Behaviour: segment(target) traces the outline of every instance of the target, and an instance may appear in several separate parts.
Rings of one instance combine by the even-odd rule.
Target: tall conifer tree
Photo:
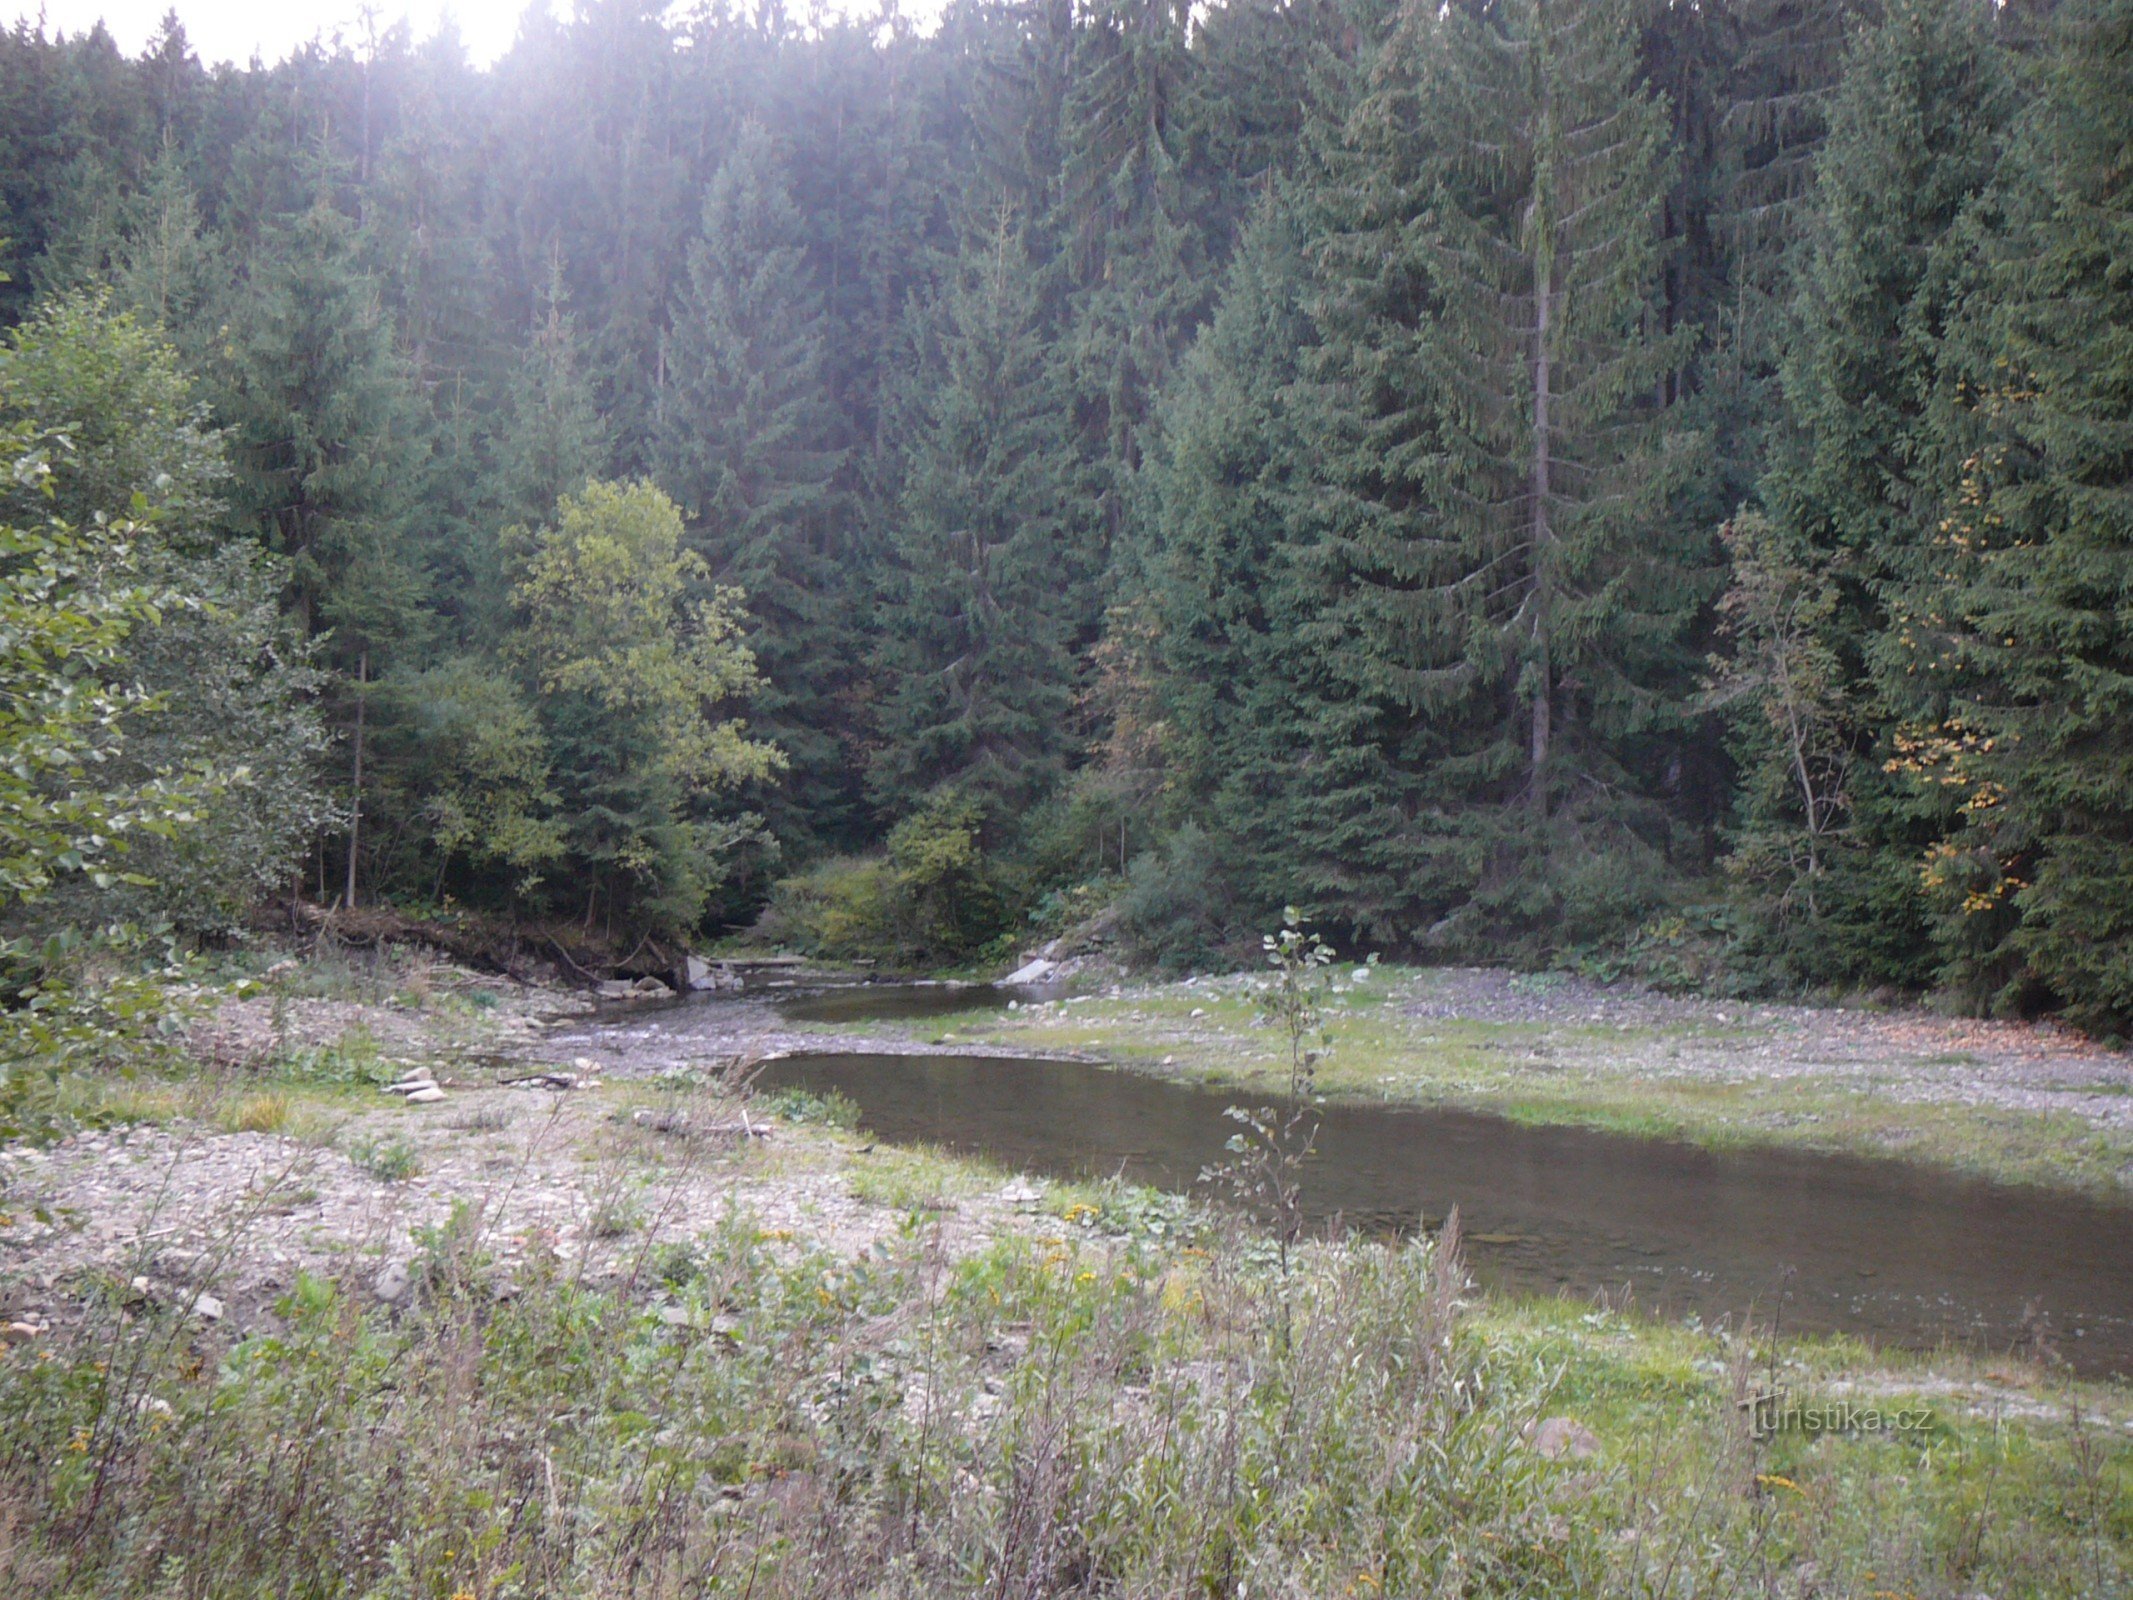
[[[1931,789],[1961,797],[1960,828],[1929,853],[1924,872],[1951,972],[1983,1002],[2014,1009],[2058,1003],[2081,1025],[2122,1034],[2133,1028],[2133,622],[2126,603],[2133,586],[2133,241],[2133,7],[2125,0],[2085,0],[2056,19],[2056,42],[2000,184],[2006,215],[1955,340],[1958,368],[1947,491],[1915,581],[1898,592],[1898,660],[1939,692],[1900,753]]]
[[[937,368],[929,375],[922,431],[907,472],[884,595],[883,637],[878,653],[880,745],[871,774],[877,799],[891,815],[907,813],[933,791],[954,791],[990,807],[996,824],[1055,785],[1065,768],[1075,673],[1069,645],[1070,606],[1091,565],[1085,509],[1076,499],[1067,409],[1043,357],[1034,273],[1013,216],[1003,207],[987,232],[973,239],[936,313]]]
[[[374,284],[359,268],[354,225],[323,201],[275,228],[251,258],[229,319],[218,408],[229,424],[232,515],[292,562],[292,606],[304,627],[337,631],[336,658],[352,671],[360,651],[406,634],[419,593],[406,545],[409,493],[421,461],[422,421]]]
[[[688,277],[675,306],[656,456],[659,476],[685,511],[694,544],[719,580],[745,590],[752,620],[748,637],[766,682],[756,707],[758,725],[786,751],[793,767],[785,790],[773,803],[773,824],[789,838],[836,830],[856,796],[856,763],[846,744],[836,699],[851,675],[850,590],[843,537],[849,510],[834,483],[842,458],[823,374],[826,321],[805,252],[803,222],[785,187],[777,151],[767,130],[751,123],[720,168],[705,196],[701,231],[689,249]]]
[[[1387,814],[1405,835],[1423,907],[1444,918],[1440,938],[1561,923],[1569,907],[1604,921],[1653,889],[1648,849],[1665,845],[1659,802],[1685,731],[1677,700],[1689,673],[1686,632],[1707,589],[1707,541],[1681,535],[1664,513],[1666,496],[1697,465],[1698,441],[1660,428],[1652,381],[1675,357],[1649,317],[1657,284],[1657,212],[1667,184],[1665,107],[1641,85],[1627,13],[1605,4],[1506,0],[1500,5],[1407,18],[1329,176],[1322,348],[1314,365],[1326,398],[1324,533],[1317,557],[1329,599],[1319,625],[1329,669],[1386,708],[1396,767],[1415,776],[1415,792]]]
[[[1810,592],[1829,591],[1813,645],[1834,663],[1830,702],[1850,752],[1828,848],[1800,857],[1817,880],[1804,895],[1792,869],[1753,875],[1775,963],[1813,980],[1923,982],[1934,967],[1918,887],[1918,859],[1946,824],[1929,794],[1887,774],[1894,730],[1924,690],[1885,604],[1891,587],[1917,580],[1947,469],[1934,418],[1948,379],[1947,338],[1973,276],[1974,250],[1962,220],[1992,182],[2014,100],[1992,9],[1981,0],[1903,0],[1852,46],[1823,147],[1783,382],[1792,431],[1759,493],[1775,524],[1770,536]],[[1751,836],[1810,825],[1804,813],[1757,802],[1790,791],[1751,779],[1744,791],[1743,826]]]

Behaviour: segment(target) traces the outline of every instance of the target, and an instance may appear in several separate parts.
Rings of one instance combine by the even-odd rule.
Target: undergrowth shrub
[[[1163,972],[1206,970],[1232,964],[1243,945],[1239,935],[1246,915],[1212,835],[1189,823],[1175,831],[1161,848],[1137,855],[1129,867],[1124,888],[1117,901],[1120,932],[1130,956]]]
[[[1559,1348],[1483,1332],[1469,1317],[1455,1241],[1305,1246],[1282,1278],[1247,1238],[1070,1229],[1064,1239],[1010,1236],[957,1261],[918,1222],[858,1258],[799,1249],[737,1217],[693,1244],[663,1244],[637,1281],[592,1285],[538,1242],[505,1276],[472,1204],[421,1237],[413,1291],[400,1309],[308,1273],[240,1335],[114,1293],[71,1335],[0,1350],[0,1594],[118,1600],[270,1595],[283,1600],[616,1600],[622,1597],[1432,1596],[1681,1600],[1744,1594],[2090,1596],[2123,1591],[2130,1452],[2100,1434],[2040,1467],[2022,1437],[1991,1427],[1922,1444],[1749,1437],[1735,1405],[1759,1377],[1744,1342],[1729,1381],[1671,1383],[1647,1436],[1610,1457],[1553,1459],[1535,1445],[1543,1412],[1644,1381],[1597,1358],[1565,1384]]]
[[[1427,1244],[1326,1253],[1292,1290],[1295,1336],[1284,1349],[1267,1339],[1267,1286],[1224,1253],[1016,1239],[950,1264],[918,1232],[860,1259],[777,1255],[754,1228],[735,1222],[658,1275],[683,1316],[657,1316],[640,1296],[588,1289],[539,1256],[498,1296],[481,1263],[450,1252],[403,1315],[306,1275],[253,1334],[210,1350],[193,1330],[116,1312],[46,1360],[18,1351],[0,1360],[0,1585],[9,1594],[365,1596],[381,1600],[741,1593],[784,1595],[1344,1592],[1359,1572],[1397,1593],[1464,1565],[1472,1592],[1574,1592],[1601,1567],[1591,1536],[1547,1513],[1549,1468],[1519,1444],[1533,1395],[1526,1375],[1499,1373],[1458,1324],[1456,1264]]]
[[[883,858],[838,858],[778,882],[755,931],[758,936],[823,957],[917,965],[953,963],[1002,954],[1012,932],[1017,901],[1011,874],[984,849],[980,814],[974,804],[946,797],[933,801],[890,830]]]

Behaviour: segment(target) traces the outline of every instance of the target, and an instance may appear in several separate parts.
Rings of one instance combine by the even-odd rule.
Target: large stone
[[[1042,982],[1056,970],[1057,962],[1042,957],[1031,960],[1001,981],[1010,984],[1032,984]]]
[[[372,1291],[378,1300],[387,1304],[399,1304],[408,1294],[413,1280],[407,1263],[395,1261],[387,1264],[378,1274],[372,1283]]]

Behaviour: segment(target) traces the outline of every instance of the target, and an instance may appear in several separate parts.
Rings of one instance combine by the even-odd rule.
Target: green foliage
[[[986,856],[981,839],[981,813],[977,801],[952,795],[934,797],[890,831],[887,844],[893,924],[901,947],[916,956],[959,958],[974,954],[1008,927],[1012,907],[999,868]]]
[[[559,799],[551,784],[550,758],[538,715],[517,681],[490,661],[459,656],[396,684],[398,726],[414,746],[408,764],[412,800],[426,823],[439,892],[454,860],[507,872],[513,895],[530,898],[540,886],[543,873],[564,855],[564,829],[554,812]]]
[[[1189,822],[1175,831],[1159,848],[1134,857],[1118,902],[1119,925],[1131,954],[1165,972],[1218,968],[1235,950],[1239,920],[1239,905],[1229,886],[1228,865],[1213,835]]]
[[[1010,930],[1016,903],[1006,872],[983,849],[977,803],[939,795],[891,830],[885,858],[829,861],[779,883],[758,931],[813,953],[837,958],[884,960],[901,965],[965,962],[975,957]]]
[[[84,872],[115,882],[115,862],[135,832],[163,830],[184,819],[175,792],[159,782],[138,790],[107,790],[88,780],[118,756],[124,716],[144,705],[145,694],[123,678],[123,644],[137,623],[154,615],[151,590],[117,581],[129,564],[123,527],[80,531],[52,522],[42,527],[0,525],[0,753],[0,911],[43,899],[65,873]],[[19,481],[34,481],[48,470],[38,455],[20,444],[20,431],[0,459]]]
[[[1042,358],[1036,273],[1023,235],[1004,209],[971,241],[934,315],[935,363],[901,500],[876,667],[884,681],[878,722],[884,739],[874,758],[873,791],[891,815],[905,816],[935,792],[950,789],[979,800],[995,815],[1011,815],[1054,788],[1064,773],[1075,671],[1070,650],[1078,588],[1090,575],[1090,558],[1074,488],[1067,411]]]
[[[1260,1019],[1281,1030],[1287,1059],[1289,1095],[1305,1100],[1315,1092],[1315,1069],[1332,1042],[1325,1025],[1324,1002],[1331,978],[1326,969],[1336,957],[1333,948],[1315,931],[1310,931],[1294,906],[1284,908],[1284,925],[1278,932],[1262,936],[1262,946],[1274,980],[1258,994]]]
[[[793,1086],[757,1096],[755,1104],[767,1113],[790,1123],[828,1127],[848,1131],[858,1127],[860,1114],[858,1104],[835,1090],[824,1097]]]
[[[360,649],[401,638],[412,619],[421,584],[407,543],[409,500],[420,460],[410,387],[374,282],[360,267],[354,226],[323,199],[268,232],[246,262],[219,351],[212,397],[227,426],[233,476],[228,493],[233,520],[290,563],[294,610],[304,630],[333,627],[338,655],[351,667]]]
[[[155,699],[135,678],[132,650],[141,630],[158,625],[165,594],[142,558],[140,525],[115,518],[77,526],[49,513],[60,497],[53,459],[69,449],[64,433],[38,425],[62,384],[39,355],[53,350],[32,340],[0,353],[0,733],[0,1138],[49,1136],[63,1127],[65,1079],[81,1070],[135,1066],[173,1019],[163,1000],[172,955],[114,917],[89,923],[89,932],[52,922],[51,901],[78,892],[90,901],[150,884],[133,866],[141,841],[170,839],[193,822],[214,784],[204,770],[144,772],[126,759],[131,721],[157,708]]]
[[[818,861],[801,873],[777,880],[754,932],[772,943],[811,954],[841,959],[877,959],[894,946],[893,923],[890,907],[890,869],[883,859],[835,857]]]
[[[585,889],[588,922],[600,904],[678,932],[692,927],[722,869],[722,857],[752,826],[747,818],[721,808],[720,800],[742,782],[762,779],[783,765],[778,750],[748,737],[744,721],[723,711],[757,683],[753,657],[739,638],[739,591],[712,586],[702,560],[682,547],[682,521],[673,503],[651,484],[596,483],[560,502],[553,526],[510,533],[515,622],[505,648],[537,697],[565,819],[564,857],[572,886]]]
[[[2114,4],[1998,8],[1979,0],[1382,4],[1106,3],[963,8],[932,33],[715,8],[682,21],[595,8],[525,32],[492,73],[400,32],[209,73],[173,26],[131,60],[102,35],[16,30],[0,51],[0,254],[34,431],[65,428],[41,520],[140,522],[121,582],[164,597],[124,646],[146,700],[120,710],[102,768],[114,788],[207,767],[230,798],[167,841],[133,829],[137,884],[73,885],[41,915],[76,928],[123,914],[223,936],[257,895],[295,882],[586,918],[626,939],[743,919],[831,851],[865,858],[942,793],[977,802],[985,870],[937,895],[888,862],[822,875],[840,947],[917,955],[1006,939],[1017,904],[1128,877],[1128,943],[1156,961],[1202,963],[1289,901],[1393,949],[1635,966],[1637,931],[1723,895],[1721,983],[1950,985],[1970,1002],[2122,1025],[2131,930],[2123,925],[2110,480],[2128,403],[2115,374]],[[755,676],[712,670],[694,718],[631,710],[535,666],[507,524],[538,525],[604,475],[643,473],[679,501],[691,607],[720,584]],[[746,713],[752,726],[698,784],[675,751]],[[340,741],[324,793],[321,721]]]
[[[2133,462],[2133,300],[2125,265],[2133,256],[2133,193],[2123,160],[2133,85],[2133,11],[2120,2],[2069,7],[2017,131],[1979,284],[1957,336],[1958,400],[1941,422],[1961,465],[1945,479],[1925,571],[1906,590],[1898,613],[1904,672],[1938,691],[1897,746],[1899,768],[1925,791],[1959,803],[1949,835],[1927,855],[1924,880],[1948,967],[1978,1000],[2009,1010],[2056,1002],[2082,1025],[2122,1035],[2133,1029],[2133,646],[2125,598],[2133,578],[2133,521],[2124,490]]]
[[[419,1153],[414,1145],[402,1136],[364,1138],[350,1145],[349,1154],[351,1161],[370,1176],[387,1183],[401,1183],[419,1175],[421,1168]]]
[[[45,421],[65,443],[50,461],[48,510],[76,527],[127,520],[113,535],[155,609],[131,629],[121,652],[124,674],[148,697],[124,722],[104,764],[107,786],[148,784],[187,771],[212,788],[215,803],[198,805],[183,830],[138,842],[128,866],[141,881],[68,896],[68,920],[167,918],[189,931],[227,933],[262,895],[285,887],[310,836],[331,817],[314,770],[325,741],[313,703],[321,682],[307,642],[292,635],[280,616],[277,569],[254,550],[213,532],[228,471],[218,435],[164,339],[94,297],[73,296],[49,302],[7,337],[5,415]]]
[[[769,804],[773,826],[796,843],[818,834],[849,834],[857,770],[840,714],[855,664],[850,611],[858,574],[844,526],[849,511],[835,485],[843,454],[830,445],[836,422],[824,378],[826,317],[804,261],[803,221],[784,187],[770,135],[747,126],[705,190],[701,233],[688,247],[688,277],[676,305],[668,362],[671,380],[656,449],[657,473],[689,520],[690,541],[719,580],[748,594],[747,641],[764,675],[752,698],[757,723],[788,755],[787,775]]]
[[[1519,1441],[1545,1386],[1492,1356],[1454,1307],[1457,1262],[1433,1246],[1371,1247],[1298,1265],[1277,1320],[1264,1276],[1233,1250],[1184,1256],[1161,1234],[1085,1248],[1012,1240],[928,1273],[914,1239],[849,1260],[779,1249],[738,1219],[664,1260],[662,1303],[581,1287],[553,1259],[533,1261],[491,1302],[467,1223],[431,1237],[419,1299],[393,1311],[307,1272],[275,1306],[275,1326],[202,1363],[164,1317],[98,1323],[95,1338],[36,1361],[0,1356],[0,1472],[19,1511],[9,1574],[52,1559],[114,1597],[199,1581],[269,1593],[355,1592],[402,1600],[466,1593],[587,1597],[625,1588],[648,1554],[768,1597],[881,1592],[916,1564],[939,1594],[979,1592],[1004,1572],[1020,1592],[1048,1587],[1067,1556],[1092,1585],[1141,1593],[1251,1587],[1277,1573],[1318,1593],[1368,1571],[1397,1593],[1451,1573],[1499,1592],[1601,1593],[1606,1541],[1547,1512],[1561,1475]],[[514,1516],[518,1495],[553,1474],[550,1515]]]
[[[1810,777],[1779,780],[1787,755],[1766,740],[1740,797],[1740,850],[1736,857],[1760,928],[1749,948],[1783,975],[1815,982],[1920,984],[1935,971],[1918,873],[1941,828],[1938,801],[1892,775],[1902,727],[1927,704],[1904,641],[1911,630],[1887,608],[1891,593],[1926,576],[1929,523],[1957,462],[1939,445],[1934,417],[1946,398],[1946,335],[1975,267],[1963,219],[1991,183],[2012,105],[2012,80],[1989,8],[1966,0],[1909,0],[1856,38],[1832,104],[1806,236],[1783,383],[1796,434],[1758,488],[1772,526],[1760,549],[1777,556],[1795,609],[1789,664],[1774,675],[1767,661],[1745,670],[1768,681],[1762,697],[1782,717],[1783,693],[1806,694],[1797,745]],[[1750,598],[1773,574],[1748,567],[1734,598],[1751,609],[1783,602]],[[1803,833],[1836,830],[1803,856]],[[1774,625],[1767,617],[1750,628],[1767,640]],[[1742,640],[1748,658],[1768,645]],[[1805,870],[1773,861],[1773,849]]]
[[[558,262],[552,262],[541,314],[510,389],[500,451],[498,498],[507,517],[514,522],[535,522],[549,515],[563,495],[577,493],[602,472],[609,449],[606,426],[597,409],[574,317],[568,311],[568,291]]]

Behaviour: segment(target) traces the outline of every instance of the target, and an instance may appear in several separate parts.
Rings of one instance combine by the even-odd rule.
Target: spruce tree
[[[205,355],[206,316],[224,289],[213,246],[203,228],[198,202],[179,152],[167,141],[154,160],[130,209],[129,223],[114,249],[110,275],[121,302],[158,325],[194,355]]]
[[[1895,660],[1939,692],[1898,748],[1897,763],[1931,790],[1959,797],[1959,828],[1929,851],[1924,874],[1952,977],[2001,1009],[2060,1004],[2078,1025],[2121,1035],[2133,1030],[2133,621],[2125,604],[2133,583],[2133,291],[2133,171],[2133,7],[2124,0],[2086,0],[2055,19],[2055,41],[2000,184],[2006,215],[1985,247],[1986,269],[1953,341],[1958,352],[1953,464],[1917,580],[1899,591]]]
[[[336,629],[336,660],[352,671],[361,652],[416,629],[419,583],[405,547],[410,493],[421,463],[421,418],[373,282],[359,269],[354,226],[322,201],[274,230],[250,259],[230,310],[219,379],[218,411],[228,423],[233,475],[229,497],[234,520],[291,563],[291,607],[306,630]]]
[[[890,816],[910,815],[931,793],[952,791],[986,806],[995,827],[1057,784],[1068,758],[1075,669],[1069,641],[1071,598],[1091,568],[1086,516],[1073,494],[1073,449],[1064,399],[1052,380],[1039,339],[1036,279],[1014,218],[1003,207],[985,234],[973,239],[935,314],[935,368],[928,377],[923,429],[907,470],[882,601],[882,637],[876,656],[879,746],[871,770],[873,793]]]
[[[771,812],[775,828],[798,843],[820,830],[834,833],[856,799],[856,766],[838,702],[851,675],[849,570],[843,524],[848,512],[834,481],[842,460],[823,376],[825,318],[806,257],[802,220],[785,189],[776,150],[766,130],[750,124],[715,176],[705,196],[701,229],[688,254],[688,277],[675,306],[656,455],[657,474],[685,511],[692,541],[718,579],[747,592],[751,622],[748,639],[767,680],[756,710],[758,725],[787,751],[792,771]]]
[[[1206,264],[1188,177],[1187,106],[1196,65],[1188,46],[1188,8],[1174,0],[1111,0],[1092,9],[1076,33],[1072,86],[1065,103],[1059,211],[1054,223],[1069,289],[1069,332],[1062,351],[1075,386],[1083,438],[1098,489],[1104,539],[1116,542],[1125,525],[1153,404],[1206,302]]]
[[[1788,976],[1818,981],[1925,982],[1935,966],[1918,887],[1919,859],[1947,824],[1935,795],[1889,773],[1894,730],[1924,693],[1886,604],[1888,593],[1932,571],[1927,539],[1947,470],[1934,419],[1947,379],[1948,336],[1970,284],[1974,254],[1962,220],[1992,183],[2013,95],[1991,8],[1979,0],[1903,0],[1853,44],[1822,149],[1783,382],[1792,431],[1759,493],[1809,591],[1831,590],[1814,645],[1836,662],[1830,694],[1850,747],[1840,818],[1824,827],[1829,846],[1812,853],[1813,885],[1800,885],[1792,867],[1746,873],[1760,954]],[[1812,819],[1779,800],[1789,789],[1748,775],[1739,817],[1744,838],[1809,829]]]
[[[550,271],[533,331],[504,397],[496,469],[496,499],[506,521],[533,524],[551,516],[561,496],[578,492],[605,467],[609,449],[606,424],[596,408],[558,251],[552,253]]]
[[[1161,440],[1151,464],[1158,552],[1148,563],[1156,608],[1167,773],[1176,821],[1210,830],[1224,881],[1179,887],[1212,905],[1234,890],[1238,914],[1258,918],[1296,901],[1375,936],[1412,930],[1416,913],[1414,861],[1402,853],[1404,808],[1416,790],[1417,775],[1399,768],[1401,710],[1326,670],[1328,592],[1318,546],[1323,527],[1312,452],[1326,436],[1317,396],[1301,378],[1318,340],[1306,307],[1310,281],[1297,219],[1285,203],[1271,197],[1253,221],[1229,270],[1218,309],[1186,357],[1161,414]]]
[[[1408,861],[1416,911],[1442,919],[1434,936],[1451,941],[1546,927],[1552,936],[1597,931],[1649,899],[1666,833],[1661,802],[1687,735],[1679,697],[1690,672],[1687,631],[1708,589],[1708,538],[1685,536],[1663,508],[1701,454],[1694,437],[1661,430],[1650,397],[1676,352],[1652,327],[1657,211],[1667,186],[1665,107],[1638,82],[1635,33],[1619,7],[1508,0],[1503,5],[1404,20],[1374,92],[1351,117],[1350,146],[1321,184],[1329,227],[1318,307],[1324,436],[1313,441],[1328,483],[1309,566],[1328,597],[1314,625],[1327,671],[1382,707],[1391,768],[1414,777],[1412,794],[1380,809]]]

